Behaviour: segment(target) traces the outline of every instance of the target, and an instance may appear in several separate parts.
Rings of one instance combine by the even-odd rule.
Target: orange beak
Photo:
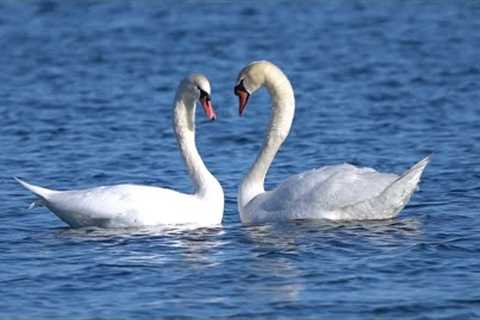
[[[209,120],[215,120],[216,118],[216,114],[213,108],[211,101],[208,97],[205,97],[200,100],[204,111],[206,115]]]
[[[241,83],[237,85],[234,90],[236,96],[237,95],[239,98],[239,115],[241,116],[243,113],[245,109],[249,99],[250,95],[245,88],[244,89],[243,83]]]

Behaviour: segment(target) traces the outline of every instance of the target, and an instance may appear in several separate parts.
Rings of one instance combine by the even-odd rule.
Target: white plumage
[[[121,185],[97,187],[83,190],[61,191],[52,190],[32,185],[20,179],[16,178],[19,183],[38,197],[32,206],[45,206],[71,227],[84,227],[88,226],[105,227],[130,227],[179,224],[190,224],[204,226],[220,224],[223,216],[224,196],[222,188],[218,181],[206,168],[195,146],[195,128],[194,123],[196,101],[200,99],[209,118],[214,120],[215,114],[210,103],[210,84],[204,75],[195,74],[183,80],[179,85],[173,106],[174,120],[173,122],[178,144],[194,185],[194,194],[181,193],[170,189],[148,186],[125,184]]]
[[[240,109],[242,113],[250,95],[264,85],[272,97],[272,117],[263,146],[256,160],[240,186],[238,197],[238,204],[242,223],[257,223],[303,219],[358,220],[386,219],[394,217],[403,209],[416,189],[423,171],[430,160],[430,157],[425,158],[400,176],[393,174],[380,173],[370,168],[359,168],[349,164],[329,166],[308,171],[292,176],[271,191],[264,191],[264,178],[278,150],[289,132],[294,115],[295,101],[292,87],[288,79],[278,67],[267,61],[259,61],[248,65],[239,73],[236,91],[240,98]]]

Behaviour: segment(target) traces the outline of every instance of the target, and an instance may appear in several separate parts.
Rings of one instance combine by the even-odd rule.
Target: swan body
[[[292,176],[272,190],[264,191],[264,180],[269,167],[282,143],[288,135],[294,115],[295,105],[293,90],[288,79],[280,69],[268,61],[258,61],[248,65],[239,74],[235,91],[240,101],[240,114],[242,114],[251,94],[264,85],[272,96],[272,116],[263,146],[256,160],[241,184],[238,194],[238,207],[242,223],[259,223],[285,221],[299,219],[358,220],[373,220],[393,218],[403,209],[416,189],[426,165],[430,162],[430,156],[420,161],[400,176],[387,173],[380,173],[370,168],[361,168],[348,164],[334,165],[308,171]]]
[[[179,147],[186,164],[194,185],[194,194],[187,194],[164,188],[149,186],[126,184],[110,186],[104,186],[81,190],[61,191],[52,190],[30,184],[18,178],[15,178],[21,185],[36,195],[38,199],[30,207],[45,206],[67,224],[72,227],[86,227],[93,226],[106,228],[163,225],[190,224],[202,226],[216,225],[221,223],[223,215],[224,201],[224,194],[221,186],[215,177],[208,171],[196,149],[194,133],[194,124],[196,100],[200,100],[209,119],[216,119],[210,100],[210,85],[206,77],[198,73],[184,79],[179,85],[173,107],[174,119],[173,123]]]

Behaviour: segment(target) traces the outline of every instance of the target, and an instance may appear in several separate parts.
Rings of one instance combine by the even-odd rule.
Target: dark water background
[[[232,1],[0,1],[0,319],[69,319],[191,317],[284,318],[307,319],[480,319],[480,1]],[[280,66],[292,80],[297,99],[297,113],[291,134],[272,166],[267,183],[271,187],[290,175],[322,165],[346,162],[398,173],[431,152],[434,160],[425,172],[421,188],[398,219],[382,222],[336,224],[303,222],[249,227],[240,224],[235,202],[237,185],[253,160],[260,145],[269,114],[267,93],[254,96],[243,119],[237,117],[237,102],[232,93],[236,74],[247,62],[267,58]],[[25,210],[33,198],[10,178],[15,174],[40,185],[67,189],[127,182],[167,186],[189,192],[190,182],[176,148],[171,128],[171,103],[178,80],[193,71],[206,73],[213,85],[213,99],[219,118],[215,123],[207,123],[199,111],[197,140],[202,157],[226,189],[226,207],[223,227],[198,230],[71,230],[45,209]]]

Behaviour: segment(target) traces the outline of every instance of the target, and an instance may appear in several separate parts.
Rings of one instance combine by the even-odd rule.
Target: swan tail
[[[413,193],[417,190],[420,179],[424,170],[431,160],[431,154],[415,164],[394,181],[381,193],[376,197],[348,206],[343,208],[345,218],[358,217],[362,219],[369,219],[373,220],[378,219],[391,219],[398,215],[401,210],[403,209],[410,199]]]
[[[26,189],[30,191],[38,197],[35,201],[30,204],[29,209],[34,209],[32,208],[44,206],[49,196],[50,195],[55,192],[55,191],[45,188],[37,186],[30,184],[23,180],[17,177],[13,178]]]
[[[412,195],[418,188],[419,182],[424,170],[431,160],[431,154],[414,165],[382,192],[378,200],[384,203],[389,203],[391,208],[390,218],[397,216],[402,209],[403,209],[410,199]]]

